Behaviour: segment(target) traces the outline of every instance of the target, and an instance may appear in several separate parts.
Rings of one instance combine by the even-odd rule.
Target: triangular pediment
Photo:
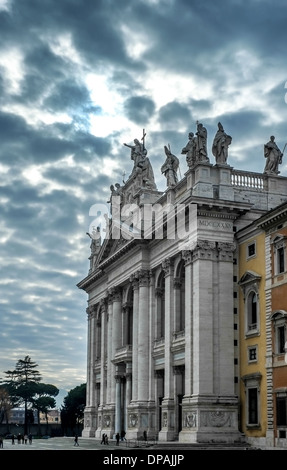
[[[246,271],[243,275],[239,281],[239,285],[244,285],[260,281],[261,280],[261,276],[258,274],[252,271]]]
[[[98,266],[102,263],[108,259],[113,257],[115,255],[125,247],[129,245],[133,242],[135,238],[132,234],[132,229],[125,224],[121,223],[118,227],[116,223],[111,222],[109,230],[109,237],[105,238],[97,256],[96,266]]]

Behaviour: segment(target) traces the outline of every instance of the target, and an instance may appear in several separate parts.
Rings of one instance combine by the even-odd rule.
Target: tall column
[[[90,347],[88,348],[90,353],[89,362],[90,365],[89,370],[91,370],[91,373],[89,383],[89,392],[90,404],[93,406],[95,403],[95,376],[94,372],[95,366],[94,368],[96,356],[96,313],[98,306],[93,305],[90,309]]]
[[[153,349],[155,337],[155,306],[156,302],[155,293],[154,278],[154,274],[150,270],[149,277],[149,313],[150,311],[149,320],[149,335],[148,333],[150,339],[149,344],[149,358],[151,358],[153,354]],[[154,365],[153,361],[149,361],[149,401],[154,402],[155,400],[155,382]]]
[[[120,375],[116,375],[115,377],[116,385],[116,396],[115,415],[115,433],[120,433],[121,431],[121,377]]]
[[[138,366],[137,362],[138,350],[138,326],[139,304],[139,286],[137,277],[132,277],[132,284],[134,292],[133,301],[133,334],[132,357],[132,401],[135,402],[138,398]]]
[[[108,295],[108,319],[107,328],[108,332],[107,353],[107,404],[111,404],[111,396],[112,380],[111,382],[112,374],[112,339],[112,331],[113,315],[113,311],[112,296],[109,290]]]
[[[218,360],[217,372],[218,382],[216,385],[216,392],[220,395],[234,395],[234,381],[233,377],[234,373],[234,319],[232,314],[233,310],[233,258],[236,247],[234,243],[228,243],[218,242],[218,322],[217,326],[218,330],[218,350],[216,356]]]
[[[214,374],[213,372],[214,356],[213,349],[214,345],[213,338],[213,329],[214,325],[213,306],[214,288],[213,279],[213,261],[215,254],[216,242],[198,240],[197,245],[193,251],[193,325],[194,329],[193,334],[193,392],[195,395],[202,394],[214,394],[213,383]]]
[[[193,283],[192,254],[190,250],[186,250],[182,252],[182,256],[185,262],[185,396],[191,396],[193,392],[193,304],[192,300],[193,296]]]
[[[87,356],[88,354],[87,362],[88,366],[87,371],[87,386],[86,405],[84,413],[84,424],[83,437],[94,437],[96,428],[96,414],[95,399],[96,395],[95,384],[95,370],[94,366],[96,345],[95,344],[95,334],[96,312],[97,307],[93,305],[87,308],[86,310],[88,317],[88,341]]]
[[[107,391],[106,384],[106,369],[105,364],[106,366],[107,346],[107,310],[108,306],[107,303],[107,298],[101,302],[101,378],[100,401],[101,406],[105,405],[106,401],[106,395]]]
[[[149,321],[149,275],[148,271],[142,270],[139,273],[139,301],[138,324],[138,345],[137,349],[138,365],[138,401],[143,402],[147,402],[148,398],[149,370]]]
[[[165,382],[164,389],[165,399],[173,399],[173,382],[171,349],[171,343],[173,328],[173,311],[174,313],[173,305],[174,307],[173,298],[173,265],[170,259],[165,259],[162,265],[164,271],[165,279],[165,342]]]
[[[233,339],[233,332],[232,328],[233,320],[232,290],[233,270],[231,261],[230,244],[206,240],[197,240],[196,244],[191,252],[192,258],[192,273],[186,270],[186,280],[192,274],[192,292],[189,298],[192,305],[192,327],[186,317],[186,335],[185,339],[186,349],[186,367],[185,394],[182,402],[183,428],[179,435],[180,442],[235,442],[240,440],[240,434],[238,430],[238,402],[232,391],[234,387],[233,380],[234,375],[233,362],[234,352],[232,347]],[[192,352],[189,348],[189,334],[193,337]],[[189,365],[189,355],[191,355],[191,360]]]
[[[171,259],[166,259],[162,262],[162,266],[165,277],[165,329],[164,333],[165,343],[165,357],[164,380],[164,398],[162,404],[162,414],[165,418],[162,424],[162,429],[159,435],[159,440],[172,440],[175,436],[175,431],[174,426],[175,422],[174,403],[174,379],[172,369],[172,358],[171,345],[174,322],[174,301],[173,278],[173,264]]]
[[[121,292],[119,288],[115,288],[112,291],[113,309],[113,313],[112,336],[112,346],[111,357],[112,361],[111,370],[112,377],[116,376],[116,367],[113,362],[115,355],[116,349],[120,347],[122,341],[121,336],[121,316],[122,306],[121,308],[122,297]],[[115,384],[113,381],[111,399],[111,403],[115,403]]]

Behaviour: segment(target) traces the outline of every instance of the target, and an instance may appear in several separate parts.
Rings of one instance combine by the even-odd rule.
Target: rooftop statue
[[[164,148],[166,156],[166,160],[164,164],[163,164],[161,168],[161,172],[164,174],[167,179],[167,186],[168,188],[172,187],[176,185],[178,181],[177,172],[179,165],[179,160],[176,156],[171,153],[170,149],[166,146],[164,146]]]
[[[212,148],[212,152],[215,157],[216,161],[216,163],[225,164],[227,163],[228,153],[228,148],[232,141],[232,137],[231,136],[226,134],[223,127],[221,123],[219,121],[218,126],[218,130],[214,138]]]
[[[209,162],[209,160],[207,150],[207,131],[205,127],[204,127],[202,123],[197,123],[197,131],[194,139],[195,145],[195,157],[196,163],[199,162]]]
[[[186,160],[189,167],[193,167],[196,163],[203,162],[209,162],[207,150],[207,131],[203,124],[197,122],[197,129],[196,133],[190,132],[188,136],[189,140],[185,147],[181,151],[182,154],[186,154]]]
[[[266,159],[266,164],[264,169],[264,173],[267,174],[274,174],[276,175],[280,173],[280,171],[278,171],[279,164],[282,164],[282,160],[283,154],[280,150],[275,142],[275,137],[271,135],[270,140],[270,141],[265,144],[264,147],[264,156],[267,160]]]
[[[192,167],[195,163],[195,146],[196,146],[194,138],[194,134],[193,132],[189,132],[188,137],[189,139],[185,147],[182,149],[181,154],[186,154],[186,160],[188,167]]]
[[[153,190],[157,190],[156,186],[152,166],[148,157],[147,156],[147,150],[144,145],[144,140],[145,132],[142,139],[143,143],[141,143],[138,139],[134,139],[134,145],[125,144],[127,143],[122,144],[131,149],[131,158],[134,162],[134,166],[130,178],[135,178],[139,186],[140,187]]]

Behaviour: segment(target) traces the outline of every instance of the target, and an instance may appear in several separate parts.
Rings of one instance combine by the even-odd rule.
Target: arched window
[[[253,330],[257,330],[258,326],[258,305],[257,294],[253,291],[252,291],[248,294],[247,303],[247,330],[249,331]]]

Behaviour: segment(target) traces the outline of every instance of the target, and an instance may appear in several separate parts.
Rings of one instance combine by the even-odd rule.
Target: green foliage
[[[58,395],[59,391],[55,386],[48,384],[41,383],[42,377],[36,369],[38,366],[28,355],[22,360],[19,359],[14,370],[5,371],[6,379],[1,381],[1,389],[5,390],[9,396],[13,407],[20,406],[24,404],[25,408],[25,415],[24,432],[27,433],[27,428],[28,422],[31,422],[29,416],[32,414],[29,412],[36,408],[39,417],[40,411],[47,414],[48,410],[52,408],[55,408],[56,404],[54,397]]]
[[[61,420],[63,428],[69,428],[74,429],[77,425],[83,421],[84,415],[84,411],[86,404],[86,384],[82,384],[76,387],[70,391],[63,401],[63,406],[61,410]]]

